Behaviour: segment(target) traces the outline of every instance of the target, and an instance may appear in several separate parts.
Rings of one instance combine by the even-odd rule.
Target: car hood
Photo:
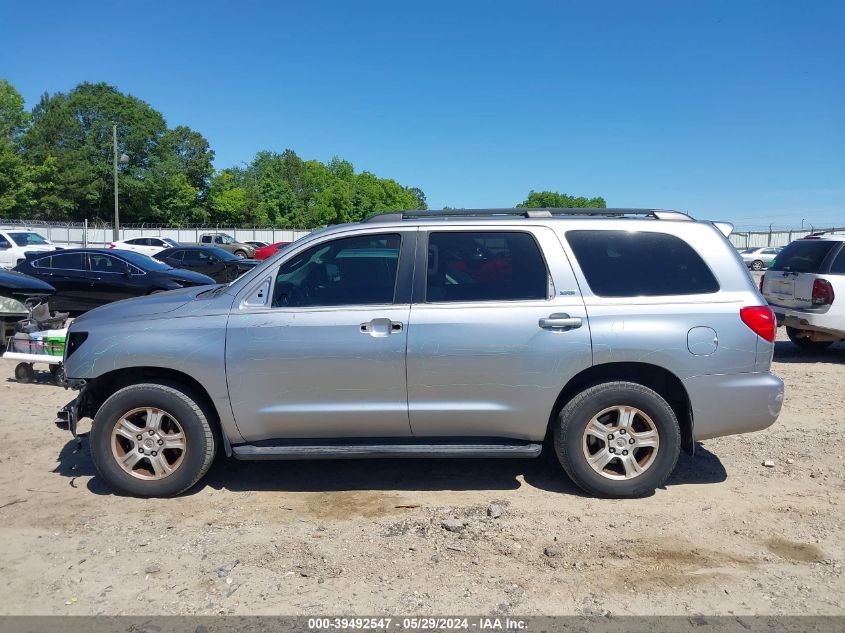
[[[26,295],[31,294],[38,295],[51,294],[55,291],[54,287],[47,283],[38,279],[19,272],[13,271],[0,270],[0,293],[5,294]]]
[[[213,289],[206,286],[200,287],[190,287],[139,297],[127,299],[107,304],[87,312],[76,318],[74,324],[97,320],[124,320],[169,313],[195,300],[198,295]]]

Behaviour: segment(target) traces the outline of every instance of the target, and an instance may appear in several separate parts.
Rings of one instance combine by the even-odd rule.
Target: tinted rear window
[[[799,240],[789,244],[778,254],[769,270],[803,273],[813,273],[818,272],[825,257],[838,242],[825,240]]]
[[[577,231],[568,231],[566,235],[591,289],[596,295],[610,297],[685,295],[718,292],[719,285],[709,268],[692,247],[678,237],[664,233],[629,231]]]

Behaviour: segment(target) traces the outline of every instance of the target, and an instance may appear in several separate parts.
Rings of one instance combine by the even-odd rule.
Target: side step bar
[[[232,447],[234,457],[240,460],[297,460],[320,459],[410,458],[534,458],[540,455],[542,447],[539,443],[500,444],[464,444],[445,443],[441,444],[391,444],[317,445],[282,445],[266,446],[244,445]]]

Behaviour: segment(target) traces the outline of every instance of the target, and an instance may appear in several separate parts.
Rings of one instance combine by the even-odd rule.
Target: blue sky
[[[42,92],[67,91],[80,81],[106,81],[143,99],[164,114],[170,125],[186,124],[206,135],[215,150],[217,168],[249,161],[257,150],[293,148],[301,157],[327,160],[338,154],[356,166],[425,190],[431,207],[511,206],[533,189],[605,197],[609,205],[678,208],[697,216],[733,220],[741,226],[845,223],[845,1],[755,2],[620,1],[578,2],[216,2],[206,1],[72,3],[73,2],[3,3],[0,9],[0,75],[13,83],[31,106]]]

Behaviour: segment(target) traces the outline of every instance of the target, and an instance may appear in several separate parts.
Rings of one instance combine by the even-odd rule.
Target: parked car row
[[[14,269],[51,285],[56,291],[49,299],[51,310],[68,312],[77,315],[110,302],[185,287],[207,285],[217,283],[211,277],[188,270],[177,269],[165,263],[133,251],[98,249],[66,249],[59,252],[27,252],[25,260]]]

